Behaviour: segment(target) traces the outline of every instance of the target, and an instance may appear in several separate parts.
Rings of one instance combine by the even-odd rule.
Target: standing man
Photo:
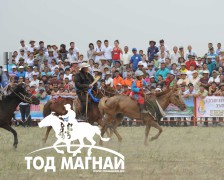
[[[88,89],[92,88],[91,84],[94,80],[93,76],[88,72],[89,70],[89,64],[85,63],[82,63],[81,65],[80,72],[75,75],[75,85],[77,89],[77,94],[81,103],[81,118],[83,118],[85,117],[86,107],[86,101],[87,93]],[[96,91],[97,85],[96,87],[97,83],[95,83],[94,87]]]
[[[124,66],[126,66],[130,64],[130,62],[132,55],[129,51],[129,50],[128,46],[125,46],[124,49],[124,53],[122,55],[122,61]]]
[[[150,45],[148,48],[147,53],[148,59],[150,62],[154,59],[154,55],[159,52],[159,51],[158,47],[154,46],[156,45],[156,42],[154,40],[150,40],[152,41],[149,41],[149,45]]]
[[[137,70],[139,61],[143,60],[142,59],[142,57],[138,54],[137,53],[137,49],[135,48],[132,49],[133,55],[131,58],[131,59],[130,63],[133,71],[136,71]]]
[[[219,43],[218,42],[217,47],[216,53],[219,57],[221,48],[221,43]]]
[[[187,48],[188,50],[186,53],[186,60],[188,60],[188,56],[191,55],[197,57],[196,53],[192,50],[192,46],[190,45],[189,44]]]
[[[75,48],[75,42],[70,42],[70,48],[73,49],[73,52],[77,59],[79,56],[79,50],[76,46]]]
[[[99,63],[100,59],[104,59],[104,55],[102,54],[104,54],[102,46],[100,45],[103,43],[99,40],[97,40],[97,46],[94,51],[93,55],[95,55],[95,62],[94,60],[95,63]]]
[[[178,60],[181,56],[179,52],[178,54],[178,48],[179,47],[175,46],[173,48],[173,54],[172,52],[170,57],[172,65],[174,63],[178,64]]]
[[[106,40],[105,39],[104,44],[103,50],[105,59],[111,61],[112,59],[112,53],[113,49],[110,45],[109,47],[109,42],[110,41]]]

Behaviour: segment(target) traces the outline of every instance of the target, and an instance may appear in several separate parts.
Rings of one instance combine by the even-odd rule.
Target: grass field
[[[144,134],[144,127],[121,127],[118,129],[123,138],[123,142],[120,145],[114,135],[109,142],[104,143],[104,147],[110,148],[121,153],[125,156],[125,173],[97,173],[90,170],[58,170],[54,173],[34,170],[27,170],[24,158],[27,154],[37,149],[52,145],[55,140],[56,140],[52,131],[46,145],[43,145],[41,140],[46,130],[37,127],[27,128],[18,127],[16,128],[19,138],[18,150],[14,150],[12,147],[13,139],[11,133],[10,133],[0,128],[0,180],[24,180],[31,179],[36,180],[83,179],[89,179],[93,180],[98,179],[110,179],[114,180],[119,179],[135,180],[142,179],[162,179],[166,180],[177,179],[184,179],[188,180],[199,179],[219,180],[224,179],[224,131],[223,127],[182,127],[176,128],[168,127],[164,127],[163,132],[158,140],[149,143],[149,146],[145,147],[143,144]],[[50,155],[58,158],[62,155],[56,153],[54,150],[47,150],[35,155],[40,155],[43,157]],[[156,133],[156,129],[151,129],[150,134],[151,136]],[[93,150],[93,155],[99,155],[97,150]],[[83,152],[86,155],[86,148]]]

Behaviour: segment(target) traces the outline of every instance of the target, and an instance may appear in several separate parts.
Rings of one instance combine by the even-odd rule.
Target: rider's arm
[[[135,82],[133,82],[132,85],[131,90],[132,88],[132,91],[137,93],[138,92],[141,90],[137,87]]]

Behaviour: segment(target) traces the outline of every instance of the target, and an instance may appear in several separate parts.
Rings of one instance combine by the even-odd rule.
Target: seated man
[[[144,105],[144,99],[143,86],[146,86],[147,84],[145,80],[143,78],[143,72],[139,70],[138,69],[135,73],[136,79],[137,80],[133,81],[131,89],[132,91],[133,97],[136,99],[140,106],[140,113],[143,113],[144,114],[149,112],[145,110]]]

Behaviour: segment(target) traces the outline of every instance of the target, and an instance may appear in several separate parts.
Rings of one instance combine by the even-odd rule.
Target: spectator
[[[207,67],[209,71],[211,77],[213,70],[217,69],[216,68],[216,64],[215,61],[212,61],[212,56],[207,56]]]
[[[192,73],[192,78],[190,79],[190,83],[192,83],[194,87],[194,88],[197,92],[199,89],[199,83],[200,79],[198,75],[198,73],[195,69]]]
[[[160,65],[159,57],[158,54],[155,54],[154,56],[154,60],[150,63],[154,62],[155,70],[157,71],[159,69]]]
[[[76,56],[76,58],[79,57],[79,49],[75,46],[75,42],[70,42],[70,48],[73,49],[74,56]]]
[[[199,83],[200,87],[202,86],[207,90],[209,87],[209,82],[208,84],[209,76],[209,71],[208,70],[204,70],[203,72],[203,76],[200,80],[199,82],[201,83]]]
[[[89,43],[89,50],[87,52],[87,56],[88,60],[92,59],[94,62],[95,58],[94,51],[94,47],[93,43]]]
[[[24,40],[20,40],[20,45],[21,45],[19,49],[23,49],[25,54],[27,53],[28,48],[29,47],[25,45],[25,41]]]
[[[154,66],[153,68],[153,63],[149,63],[148,65],[148,69],[145,71],[149,74],[150,78],[151,76],[155,76],[156,72]]]
[[[214,96],[217,95],[218,91],[218,88],[216,82],[212,82],[210,86],[209,87],[208,95],[210,96]]]
[[[158,53],[159,51],[158,47],[154,46],[156,45],[156,42],[154,40],[150,40],[152,41],[149,41],[149,46],[147,50],[147,56],[150,63],[154,58],[154,55]]]
[[[195,67],[193,68],[196,69],[196,65],[197,67],[195,60],[195,56],[189,55],[188,56],[188,61],[186,63],[186,67],[189,71],[190,70],[190,66],[191,66]]]
[[[97,46],[94,51],[93,55],[95,55],[95,59],[94,62],[99,63],[99,61],[100,59],[104,59],[104,55],[102,54],[104,54],[102,46],[102,42],[99,40],[97,42]]]
[[[128,46],[125,46],[124,49],[124,53],[122,55],[122,59],[123,65],[127,67],[128,66],[129,66],[132,55],[129,51],[129,50]]]
[[[116,62],[121,60],[121,57],[123,53],[122,49],[119,47],[119,41],[117,40],[114,41],[114,46],[116,47],[113,48],[112,55],[112,62],[114,66]]]
[[[33,53],[37,50],[37,46],[36,48],[35,43],[37,41],[31,40],[30,39],[29,45],[30,43],[30,48],[29,46],[28,51],[31,51],[29,52]]]
[[[111,74],[108,70],[106,73],[105,80],[105,85],[112,87],[113,87],[113,79],[111,78]]]
[[[162,47],[164,47],[164,51],[168,53],[169,55],[169,50],[167,45],[166,47],[164,40],[162,39],[159,41],[160,45],[158,47],[159,51],[162,51]]]
[[[24,70],[24,66],[19,66],[19,71],[16,76],[17,80],[19,77],[25,78],[25,77],[26,72]]]
[[[186,60],[188,60],[188,56],[191,55],[197,57],[196,53],[193,51],[192,50],[192,46],[190,45],[189,44],[187,48],[188,50],[186,53]]]
[[[220,90],[217,90],[219,91],[215,94],[218,96],[224,96],[224,83],[220,83],[219,88],[220,86]]]
[[[180,45],[178,53],[180,54],[180,57],[184,58],[185,57],[184,48],[185,47],[181,46]]]
[[[109,42],[110,41],[106,40],[105,39],[104,44],[103,50],[105,59],[111,61],[112,59],[112,53],[113,49],[110,45],[109,47]]]
[[[193,100],[193,99],[195,96],[196,92],[194,88],[194,85],[191,83],[189,83],[188,86],[188,90],[187,90],[183,93],[183,95],[184,93],[183,98],[189,98]]]
[[[132,49],[133,55],[131,58],[130,64],[131,64],[133,72],[134,71],[136,71],[137,70],[139,61],[143,60],[142,59],[142,57],[138,54],[137,53],[137,49],[135,48]]]
[[[116,89],[117,88],[117,84],[119,84],[123,85],[123,79],[120,75],[120,72],[117,70],[115,70],[115,76],[113,80],[113,85]]]
[[[67,58],[69,61],[70,62],[75,60],[79,60],[78,59],[76,55],[76,53],[74,53],[74,49],[72,48],[70,48],[69,51],[68,55],[67,53]]]
[[[219,57],[221,48],[221,43],[217,43],[217,48],[216,53]]]
[[[180,78],[177,82],[178,85],[181,85],[188,86],[188,85],[190,81],[187,77],[187,76],[186,72],[181,72],[181,80]]]
[[[211,58],[213,62],[214,60],[215,62],[215,57],[218,55],[214,52],[214,48],[212,46],[210,49],[209,47],[209,52],[207,53],[207,57]]]
[[[123,90],[122,87],[122,86],[119,82],[116,86],[116,92],[119,94],[121,94]]]
[[[166,79],[167,74],[169,71],[170,70],[165,67],[165,63],[162,62],[161,65],[160,69],[157,71],[155,77],[156,81],[158,81],[158,75],[160,75],[164,78],[162,79]]]
[[[128,73],[126,78],[124,79],[123,84],[124,86],[128,86],[131,87],[132,86],[132,82],[135,80],[132,78],[132,74],[130,73]]]
[[[181,63],[181,67],[180,72],[182,73],[186,73],[187,75],[188,69],[187,71],[186,64],[185,63]]]
[[[171,62],[172,63],[176,63],[177,65],[178,61],[178,60],[181,56],[179,52],[178,54],[178,48],[179,47],[175,46],[173,48],[173,54],[172,52],[170,56]]]

